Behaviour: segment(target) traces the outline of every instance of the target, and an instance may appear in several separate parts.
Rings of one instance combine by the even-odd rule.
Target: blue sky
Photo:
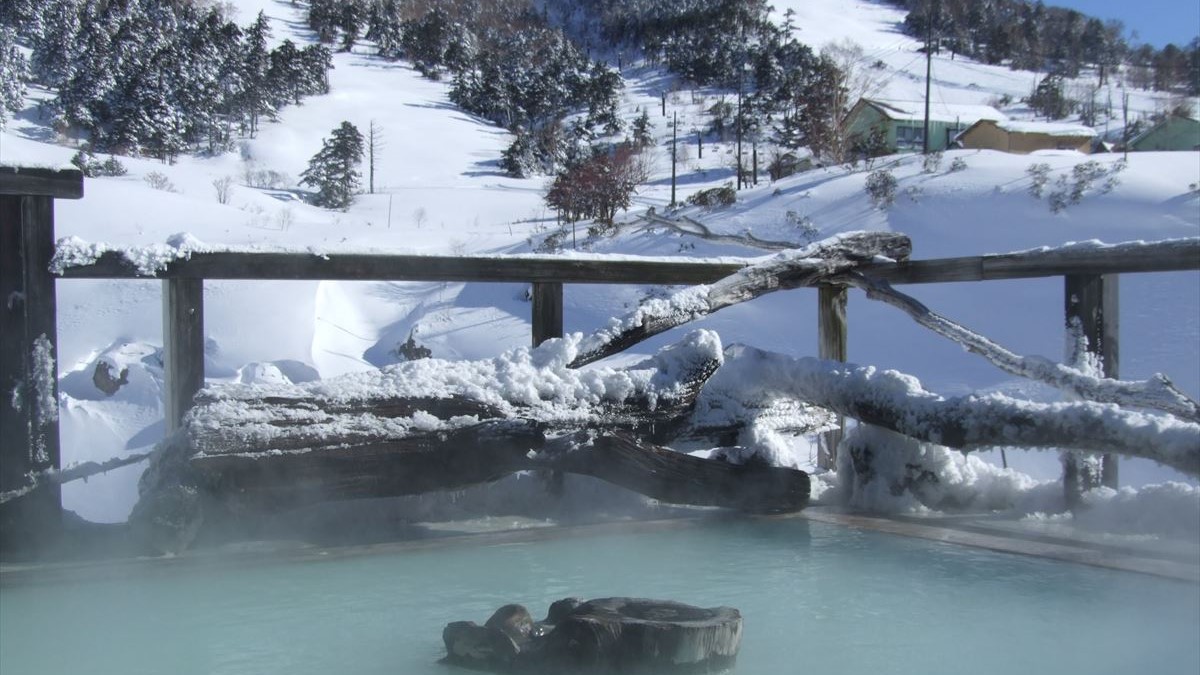
[[[1170,42],[1183,47],[1200,33],[1200,0],[1044,0],[1045,4],[1072,8],[1090,16],[1094,16],[1103,20],[1118,19],[1124,22],[1127,31],[1137,31],[1140,43],[1145,42],[1160,48]]]

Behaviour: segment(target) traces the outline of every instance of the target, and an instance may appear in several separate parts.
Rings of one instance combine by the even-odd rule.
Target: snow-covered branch
[[[710,380],[711,386],[727,386],[724,378],[737,377],[740,381],[753,382],[758,390],[781,399],[792,398],[818,405],[869,424],[884,427],[918,439],[964,450],[998,447],[1061,448],[1093,452],[1109,452],[1150,459],[1193,476],[1200,476],[1200,425],[1171,416],[1126,410],[1113,404],[1092,402],[1037,403],[994,394],[946,398],[924,390],[917,379],[903,373],[810,358],[794,358],[740,346],[727,349],[725,366]]]
[[[609,326],[584,338],[577,357],[569,364],[574,368],[611,356],[662,332],[705,316],[724,308],[771,292],[813,285],[829,277],[852,269],[858,264],[882,257],[898,260],[906,259],[911,251],[911,241],[906,235],[888,232],[853,232],[829,238],[801,249],[780,253],[743,269],[708,286],[701,285],[681,290],[668,298],[647,300],[623,319],[614,319]]]
[[[1072,392],[1084,400],[1160,410],[1193,422],[1200,422],[1200,405],[1181,391],[1164,375],[1157,374],[1145,381],[1127,381],[1098,377],[1069,366],[1040,357],[1019,355],[983,336],[931,310],[915,298],[896,290],[885,281],[851,271],[831,279],[863,290],[868,298],[884,302],[903,311],[920,325],[961,345],[970,352],[978,354],[1008,373],[1042,382],[1059,389]]]

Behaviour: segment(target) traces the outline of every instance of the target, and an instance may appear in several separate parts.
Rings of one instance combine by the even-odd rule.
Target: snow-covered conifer
[[[318,206],[335,209],[346,209],[353,201],[354,195],[360,190],[361,176],[357,168],[362,160],[364,149],[364,140],[358,129],[347,120],[331,132],[332,136],[324,141],[322,149],[310,159],[308,167],[301,175],[300,183],[314,188],[316,193],[311,200]]]

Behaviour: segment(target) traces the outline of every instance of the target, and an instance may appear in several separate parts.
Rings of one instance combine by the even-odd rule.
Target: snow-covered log
[[[623,319],[614,319],[609,326],[585,338],[578,354],[570,363],[570,367],[579,367],[623,351],[655,335],[705,316],[724,308],[771,292],[815,285],[828,277],[851,270],[860,264],[881,258],[906,260],[911,252],[911,241],[906,235],[888,232],[854,232],[828,238],[801,249],[780,253],[762,262],[748,266],[712,284],[687,288],[665,299],[649,299]]]
[[[737,435],[736,424],[722,418],[699,425],[692,414],[702,387],[725,357],[717,335],[699,330],[634,367],[575,370],[566,365],[575,352],[579,338],[553,341],[536,349],[521,348],[489,361],[449,362],[427,359],[304,385],[229,385],[203,391],[172,448],[180,460],[148,484],[147,493],[181,483],[221,500],[235,511],[292,508],[322,501],[395,496],[454,489],[491,481],[518,471],[545,470],[590,475],[669,503],[720,506],[758,512],[802,509],[808,498],[808,477],[804,472],[757,463],[738,464],[694,457],[654,445],[702,428],[725,437]],[[795,423],[822,422],[820,414]]]
[[[855,271],[836,276],[833,280],[864,290],[868,298],[882,301],[904,312],[920,325],[961,345],[969,351],[982,356],[1005,372],[1041,382],[1073,393],[1085,400],[1161,410],[1193,422],[1200,422],[1200,405],[1177,388],[1165,375],[1157,374],[1145,381],[1124,381],[1095,376],[1067,365],[1043,358],[1018,355],[989,339],[931,310],[915,298],[896,290],[885,281],[868,277]]]
[[[1150,459],[1193,476],[1200,476],[1200,425],[1168,415],[1125,410],[1112,403],[1088,402],[1036,403],[995,394],[946,398],[923,389],[916,378],[898,372],[810,358],[795,358],[736,345],[728,350],[726,364],[710,381],[714,386],[728,376],[756,382],[760,391],[803,400],[864,422],[896,431],[911,437],[966,451],[995,447],[1059,448],[1093,452],[1107,452]]]
[[[566,367],[578,352],[579,338],[554,340],[536,348],[518,348],[493,359],[475,361],[417,360],[333,379],[303,384],[224,385],[202,391],[184,424],[189,443],[198,456],[273,452],[352,451],[415,438],[433,438],[493,420],[529,420],[546,432],[592,428],[638,431],[652,438],[667,438],[684,422],[702,386],[723,360],[721,341],[713,332],[697,331],[633,367],[578,370]]]

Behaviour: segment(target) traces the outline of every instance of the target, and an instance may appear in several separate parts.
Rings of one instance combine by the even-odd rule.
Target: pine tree
[[[359,190],[361,177],[357,167],[362,161],[364,150],[364,139],[356,127],[345,120],[338,128],[334,129],[330,138],[324,141],[322,149],[310,159],[308,167],[301,175],[300,183],[312,187],[317,191],[312,200],[314,204],[327,208],[346,210],[353,201],[354,195]]]
[[[28,76],[25,56],[17,49],[15,42],[15,30],[0,26],[0,129],[5,128],[9,113],[18,111],[23,107],[25,90],[25,81]]]
[[[243,59],[241,112],[249,116],[249,133],[253,138],[257,130],[259,115],[269,111],[270,89],[268,78],[270,63],[267,41],[270,35],[270,29],[264,13],[260,11],[255,21],[245,32],[245,39]]]

